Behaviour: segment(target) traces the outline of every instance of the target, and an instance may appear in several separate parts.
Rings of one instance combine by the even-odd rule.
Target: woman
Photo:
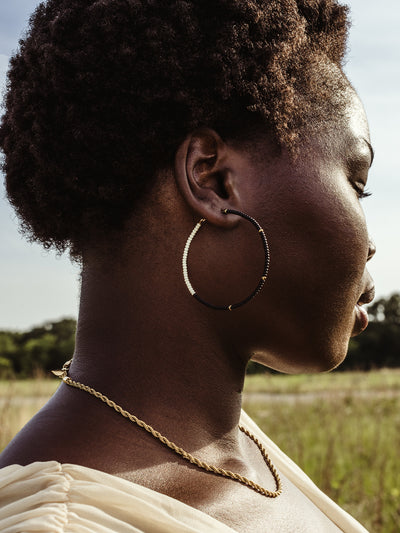
[[[65,383],[1,455],[1,531],[121,531],[360,532],[366,530],[321,493],[295,465],[241,412],[241,394],[247,362],[251,359],[283,372],[319,372],[337,367],[346,355],[349,338],[365,329],[368,317],[361,306],[373,298],[373,285],[365,266],[376,250],[369,239],[360,200],[363,196],[372,155],[367,123],[360,101],[341,69],[346,42],[347,10],[334,0],[141,1],[137,0],[50,0],[37,8],[18,53],[12,59],[0,137],[9,196],[30,238],[69,253],[82,264],[81,303],[73,362],[60,374]]]

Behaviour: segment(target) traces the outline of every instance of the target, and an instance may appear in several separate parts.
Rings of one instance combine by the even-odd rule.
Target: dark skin
[[[193,131],[177,150],[175,168],[160,176],[157,185],[131,221],[119,258],[88,249],[84,259],[81,300],[76,349],[69,376],[98,390],[204,461],[237,472],[274,491],[274,481],[257,447],[238,430],[245,368],[250,357],[286,372],[330,370],[344,358],[350,335],[359,328],[355,304],[372,288],[365,264],[374,253],[354,186],[364,187],[371,159],[366,121],[358,100],[349,92],[349,118],[335,143],[325,131],[324,141],[331,140],[329,154],[323,152],[319,138],[312,138],[295,164],[285,153],[276,158],[267,138],[263,141],[264,154],[258,158],[235,144],[224,142],[214,130]],[[1,455],[0,466],[50,460],[78,464],[119,476],[173,497],[195,507],[240,531],[274,531],[284,515],[287,525],[296,524],[305,510],[309,519],[304,531],[339,531],[283,476],[283,494],[275,500],[266,498],[237,483],[194,468],[150,436],[89,395],[64,385]],[[247,222],[220,211],[226,207],[250,213],[264,227],[271,246],[271,269],[265,289],[248,305],[231,313],[212,311],[192,299],[183,281],[181,266],[183,247],[199,218],[208,220],[193,242],[189,263],[193,285],[204,298],[217,303],[233,303],[253,290],[263,267],[263,251],[257,234]],[[349,175],[349,162],[357,160],[358,170]],[[221,266],[221,255],[229,259],[226,267]]]

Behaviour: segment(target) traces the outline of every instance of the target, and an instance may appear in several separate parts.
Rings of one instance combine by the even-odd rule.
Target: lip
[[[370,285],[361,295],[354,309],[355,311],[355,317],[353,329],[351,336],[353,337],[358,335],[367,328],[369,322],[368,313],[366,309],[361,306],[368,304],[372,302],[375,296],[375,285]]]
[[[367,310],[360,305],[356,304],[354,310],[355,308],[355,317],[353,329],[351,336],[352,337],[359,335],[359,334],[367,328],[369,321]]]

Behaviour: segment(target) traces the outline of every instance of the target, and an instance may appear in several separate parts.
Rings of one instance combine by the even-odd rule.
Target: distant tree
[[[391,367],[400,367],[400,293],[394,293],[388,298],[381,298],[368,307],[368,311],[370,323],[366,331],[359,336],[351,339],[347,358],[340,368],[343,369],[354,369],[369,370],[374,368]]]
[[[396,293],[391,295],[388,299],[381,298],[369,306],[368,313],[370,317],[373,322],[379,322],[387,324],[393,324],[400,325],[400,293]]]
[[[0,377],[5,376],[11,373],[19,377],[30,377],[39,372],[48,372],[53,369],[60,368],[67,359],[71,358],[74,351],[76,324],[76,320],[67,318],[56,322],[47,322],[26,332],[19,333],[7,331],[0,332]]]
[[[16,342],[15,337],[12,333],[8,332],[0,331],[0,354],[4,357],[9,357],[17,351],[18,347]]]
[[[259,363],[253,361],[249,361],[246,371],[248,375],[254,374],[258,374],[267,372],[268,370],[265,366]]]
[[[0,332],[0,379],[6,379],[11,377],[14,375],[14,371],[12,363],[12,358],[18,350],[18,346],[15,340],[14,335],[7,332]]]
[[[21,373],[26,376],[31,376],[37,373],[47,370],[57,351],[57,337],[50,333],[46,333],[36,338],[31,338],[24,343],[22,347],[23,351],[23,357],[21,361]]]
[[[17,359],[20,348],[19,347],[19,334],[14,332],[0,331],[0,378],[5,379],[9,378],[13,376],[17,373],[13,361]]]

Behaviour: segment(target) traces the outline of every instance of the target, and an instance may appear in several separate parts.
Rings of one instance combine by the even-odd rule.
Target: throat
[[[77,349],[69,373],[72,379],[94,389],[107,397],[125,410],[163,434],[173,441],[191,446],[207,446],[209,442],[236,433],[241,413],[244,374],[236,376],[230,367],[221,363],[221,359],[205,354],[197,345],[195,354],[192,345],[191,352],[170,350],[166,342],[163,351],[160,346],[153,346],[151,350],[143,350],[141,346],[135,347],[134,340],[127,351],[122,345],[118,350],[118,358],[114,358],[108,350],[100,349],[80,351],[81,344],[77,341]]]
[[[240,424],[238,428],[242,433],[245,436],[256,445],[265,463],[268,467],[274,479],[275,485],[274,491],[265,488],[254,481],[249,479],[243,475],[208,463],[192,454],[172,441],[148,424],[133,414],[125,410],[119,405],[105,395],[87,385],[71,378],[69,375],[70,366],[72,361],[68,361],[60,372],[55,372],[68,387],[74,388],[82,391],[103,402],[111,409],[145,431],[150,436],[184,460],[201,470],[239,483],[260,494],[269,498],[275,498],[279,496],[282,491],[280,479],[270,459],[263,446],[252,432]],[[216,448],[216,443],[214,440],[209,446]]]
[[[187,293],[179,271],[179,279],[166,283],[149,268],[142,270],[136,278],[129,273],[135,270],[131,264],[109,267],[120,270],[111,273],[106,269],[102,271],[86,270],[82,276],[82,291],[75,352],[69,374],[72,379],[95,389],[130,413],[185,449],[198,449],[224,438],[235,439],[241,412],[242,391],[247,361],[224,340],[224,335],[205,319],[203,306],[196,307]],[[179,301],[172,312],[170,302]],[[175,270],[170,264],[168,271]]]

